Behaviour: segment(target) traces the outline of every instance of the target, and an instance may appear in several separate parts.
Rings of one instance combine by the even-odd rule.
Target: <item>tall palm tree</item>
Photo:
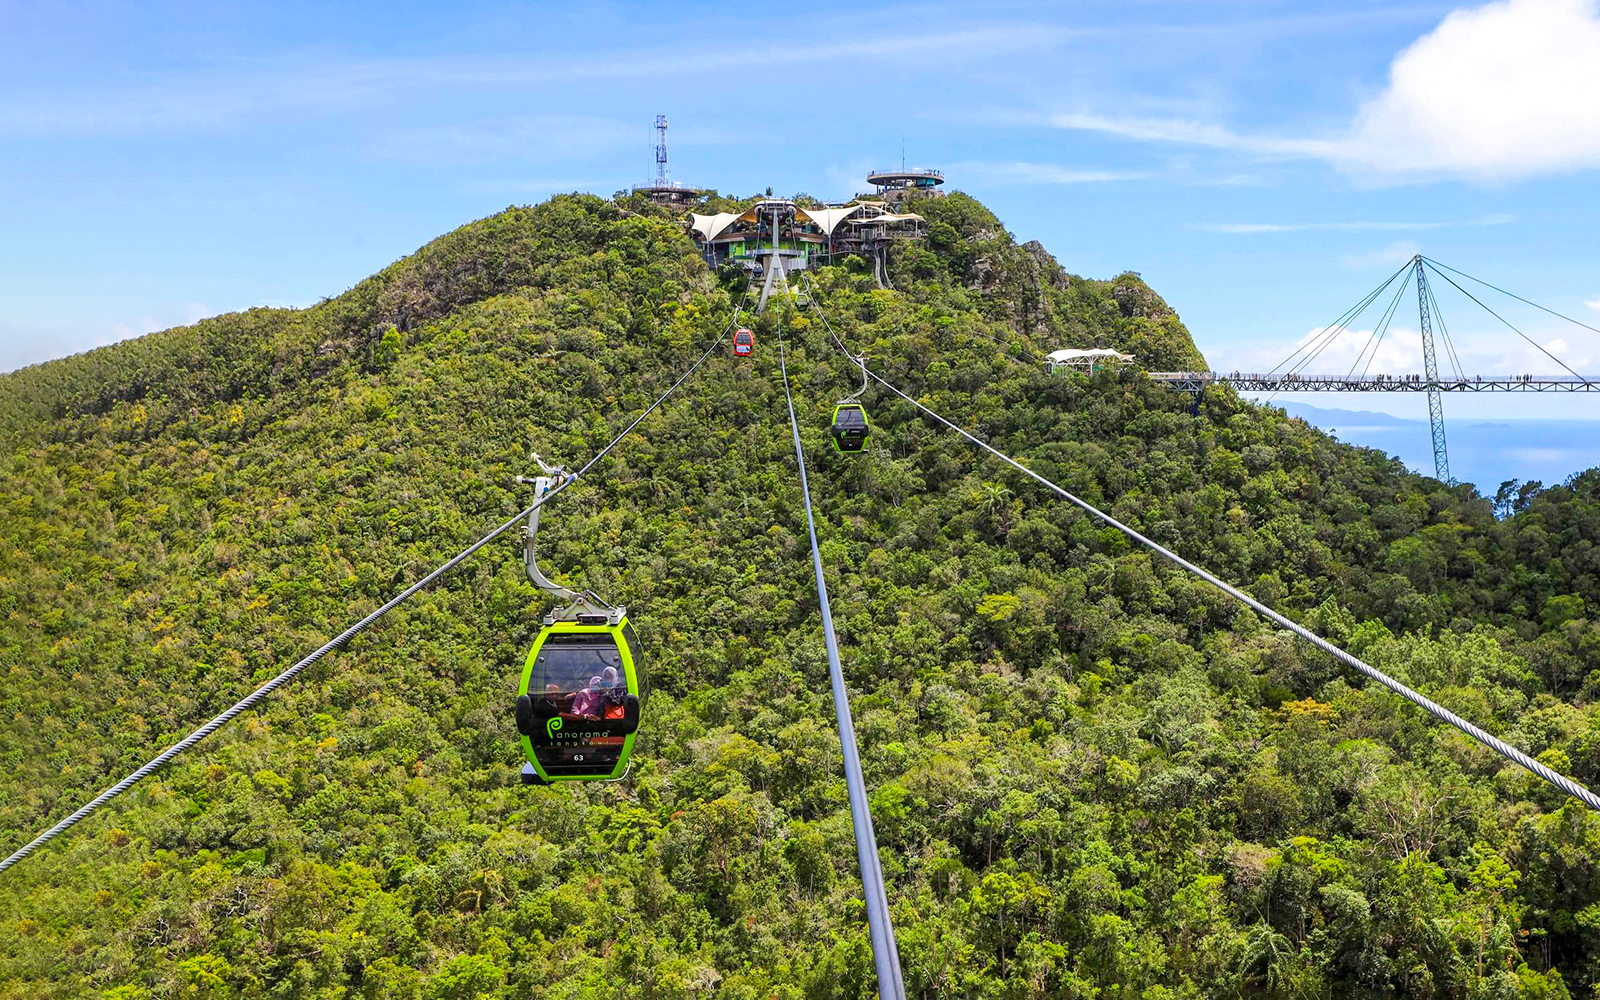
[[[1239,970],[1246,981],[1260,982],[1271,996],[1285,995],[1290,984],[1291,972],[1295,951],[1289,939],[1264,922],[1260,922],[1248,934]]]
[[[1009,503],[1014,494],[1012,490],[1003,484],[991,481],[983,483],[976,495],[978,503],[987,513],[998,534],[1004,538],[1011,528],[1011,512]]]

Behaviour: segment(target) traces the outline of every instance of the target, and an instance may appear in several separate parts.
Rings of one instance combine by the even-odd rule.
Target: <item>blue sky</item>
[[[1332,3],[829,4],[766,7],[718,4],[370,5],[282,3],[41,5],[0,1],[0,371],[253,304],[304,305],[335,293],[462,222],[569,189],[608,194],[647,177],[653,115],[669,114],[673,178],[729,191],[850,196],[869,168],[900,161],[944,168],[952,185],[988,203],[1020,240],[1039,239],[1072,272],[1099,277],[1136,269],[1178,310],[1215,368],[1268,368],[1419,251],[1600,328],[1600,100],[1600,13],[1595,0],[1507,0],[1489,5]],[[1554,369],[1449,288],[1439,300],[1466,367],[1487,373]],[[1502,314],[1583,373],[1600,375],[1600,336],[1510,302]],[[1447,415],[1600,417],[1600,396],[1447,398]],[[1402,311],[1378,361],[1392,372],[1419,368],[1415,313]],[[1425,416],[1422,397],[1333,397],[1304,402]],[[1329,371],[1346,368],[1372,322],[1330,351]]]

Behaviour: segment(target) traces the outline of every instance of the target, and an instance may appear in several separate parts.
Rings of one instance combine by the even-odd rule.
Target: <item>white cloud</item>
[[[1437,28],[1402,52],[1391,65],[1387,90],[1361,108],[1350,131],[1350,141],[1334,158],[1355,171],[1382,174],[1451,174],[1496,179],[1600,166],[1600,23],[1598,0],[1502,0],[1485,6],[1452,12]]]
[[[164,328],[153,317],[143,316],[129,323],[120,322],[113,324],[110,334],[97,337],[98,342],[96,346],[101,346],[118,341],[151,333]]]
[[[1378,268],[1389,269],[1398,268],[1420,252],[1419,245],[1410,241],[1398,241],[1381,248],[1362,253],[1346,255],[1342,262],[1345,267],[1354,270],[1361,270]]]
[[[93,335],[93,346],[102,346],[182,325],[191,325],[203,319],[220,314],[205,303],[191,302],[185,306],[169,308],[161,320],[146,314],[130,321],[113,323],[110,329]]]
[[[1318,356],[1303,370],[1305,374],[1342,375],[1350,371],[1394,375],[1420,374],[1424,367],[1414,294],[1403,294],[1380,345],[1372,339],[1372,328],[1378,325],[1375,315],[1389,306],[1387,295],[1355,318],[1363,328],[1342,330],[1330,338],[1328,327],[1315,327],[1288,346],[1284,343],[1241,347],[1233,354],[1219,354],[1215,359],[1219,369],[1260,372],[1297,365],[1311,352]],[[1579,373],[1595,374],[1593,351],[1580,340],[1576,345],[1549,330],[1526,330],[1539,344],[1538,348],[1495,323],[1488,315],[1451,307],[1447,299],[1448,326],[1435,316],[1434,328],[1438,367],[1442,376],[1502,377],[1516,374],[1565,375],[1566,371],[1544,351]],[[1490,408],[1487,412],[1522,415],[1535,403],[1521,396]],[[1283,365],[1291,350],[1305,348]]]
[[[1600,11],[1595,0],[1504,0],[1472,10],[1458,10],[1396,58],[1389,70],[1389,88],[1360,109],[1350,135],[1349,166],[1378,173],[1447,173],[1500,179],[1600,166],[1600,45]]]
[[[1200,224],[1192,227],[1199,231],[1226,234],[1263,234],[1314,231],[1409,231],[1464,226],[1484,226],[1505,224],[1516,221],[1515,215],[1497,214],[1482,217],[1465,222],[1402,222],[1368,221],[1284,223],[1226,223]]]
[[[1441,222],[1403,222],[1354,221],[1350,222],[1276,223],[1229,223],[1203,224],[1193,227],[1201,231],[1228,234],[1256,234],[1313,231],[1403,231],[1440,228],[1450,224]]]
[[[1144,179],[1151,175],[1144,172],[1133,172],[1075,169],[1057,164],[1024,162],[965,161],[948,165],[948,170],[961,173],[965,177],[1000,182],[1011,181],[1024,183],[1067,184],[1109,182]]]
[[[1317,355],[1303,371],[1307,374],[1342,375],[1353,370],[1358,375],[1364,369],[1369,374],[1400,374],[1420,371],[1422,367],[1420,336],[1414,329],[1406,330],[1391,323],[1380,344],[1374,338],[1372,329],[1344,329],[1329,337],[1329,327],[1313,328],[1295,342],[1294,348],[1303,350],[1279,370],[1295,367],[1310,354]],[[1232,366],[1241,370],[1266,371],[1283,364],[1287,352],[1281,346],[1273,349],[1259,349],[1249,352],[1243,365]]]
[[[1561,364],[1582,374],[1590,368],[1593,359],[1587,356],[1577,357],[1564,339],[1556,338],[1545,341],[1538,347],[1513,337],[1512,341],[1503,346],[1517,345],[1512,349],[1483,354],[1482,370],[1504,373],[1547,375],[1567,375]],[[1552,362],[1551,356],[1559,360]]]
[[[1267,158],[1331,157],[1336,153],[1335,142],[1319,139],[1300,139],[1242,135],[1222,126],[1189,119],[1107,116],[1083,113],[1065,113],[1051,116],[1050,122],[1058,127],[1106,133],[1137,140],[1186,144],[1248,152]]]
[[[1048,118],[1057,127],[1098,132],[1148,142],[1184,144],[1243,153],[1263,159],[1320,159],[1367,181],[1462,177],[1480,180],[1498,180],[1600,167],[1600,10],[1600,0],[1500,0],[1486,5],[1452,12],[1437,27],[1394,57],[1383,92],[1361,106],[1348,127],[1333,135],[1299,137],[1241,133],[1222,125],[1198,120],[1068,113]]]
[[[1595,298],[1597,299],[1586,300],[1585,303],[1590,309],[1600,310],[1600,297]]]

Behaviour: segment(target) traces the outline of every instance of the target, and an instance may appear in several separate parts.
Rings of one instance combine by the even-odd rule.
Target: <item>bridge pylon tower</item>
[[[1450,475],[1437,362],[1432,327],[1427,283],[1422,258],[1419,253],[1413,259],[1418,299],[1419,317],[1433,452],[1437,479],[1448,486],[1452,481]]]

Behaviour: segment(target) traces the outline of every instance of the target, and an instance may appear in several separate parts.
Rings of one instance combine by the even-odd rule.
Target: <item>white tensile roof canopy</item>
[[[884,224],[888,225],[923,221],[921,216],[914,214],[895,214],[884,211],[881,204],[873,202],[856,202],[842,207],[809,209],[797,209],[795,213],[797,220],[813,223],[826,235],[832,236],[846,221],[853,225]],[[743,213],[719,213],[712,215],[690,213],[690,229],[704,242],[715,240],[736,222],[758,222],[755,212],[753,208]]]
[[[1122,353],[1111,349],[1062,349],[1050,353],[1045,357],[1049,361],[1055,363],[1067,363],[1075,361],[1085,361],[1100,358],[1114,358],[1124,362],[1132,362],[1136,359],[1131,355]]]
[[[700,236],[702,241],[708,241],[714,239],[724,231],[726,228],[741,217],[736,213],[719,213],[712,215],[703,215],[691,212],[691,229]]]
[[[891,224],[910,221],[919,222],[923,221],[923,217],[913,213],[897,214],[886,212],[882,212],[875,215],[854,220],[858,224]]]
[[[859,203],[833,208],[801,209],[796,214],[803,216],[817,226],[825,234],[831,235],[844,221],[867,207]]]

